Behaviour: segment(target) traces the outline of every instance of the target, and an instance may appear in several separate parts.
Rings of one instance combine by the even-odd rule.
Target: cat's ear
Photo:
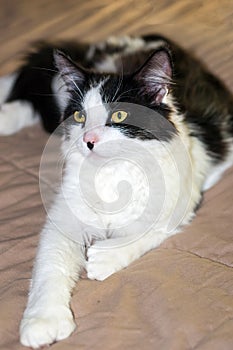
[[[144,63],[134,74],[134,78],[142,85],[142,90],[151,95],[154,100],[155,104],[160,104],[168,92],[170,86],[172,82],[172,63],[171,56],[168,50],[164,48],[155,51]]]
[[[69,57],[62,52],[58,50],[54,50],[54,58],[55,64],[57,68],[68,88],[75,89],[78,85],[83,84],[87,76],[87,73],[85,69],[78,65]]]

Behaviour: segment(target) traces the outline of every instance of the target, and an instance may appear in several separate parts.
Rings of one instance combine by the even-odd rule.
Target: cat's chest
[[[88,200],[88,204],[92,205],[94,212],[96,208],[100,210],[100,215],[116,216],[117,214],[123,216],[130,213],[133,210],[137,212],[141,206],[144,206],[147,199],[149,190],[147,178],[143,170],[132,162],[128,161],[111,161],[110,164],[106,164],[98,168],[98,166],[83,182],[80,178],[80,188],[82,189],[86,188],[86,190],[82,191],[81,195],[84,200]]]
[[[69,174],[69,186],[70,190],[69,197],[73,209],[82,220],[93,225],[97,225],[98,228],[110,228],[113,230],[119,227],[127,226],[130,221],[140,218],[147,204],[149,197],[149,187],[148,178],[142,168],[130,161],[113,161],[94,167],[87,167],[78,171]]]
[[[134,164],[129,161],[118,162],[113,160],[110,165],[104,166],[96,171],[95,176],[91,179],[92,178],[87,179],[91,186],[95,188],[98,196],[100,200],[104,205],[108,203],[117,203],[121,204],[121,206],[132,201],[136,199],[143,202],[148,193],[148,182],[144,172],[141,168]]]

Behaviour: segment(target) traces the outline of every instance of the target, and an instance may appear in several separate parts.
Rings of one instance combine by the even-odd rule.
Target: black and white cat
[[[202,193],[216,183],[224,171],[233,164],[233,98],[221,82],[208,72],[197,60],[170,41],[160,36],[148,35],[141,37],[110,38],[105,42],[94,45],[68,43],[56,46],[40,44],[37,51],[30,54],[24,66],[13,76],[1,79],[2,93],[2,104],[0,112],[0,134],[8,135],[34,123],[41,117],[45,129],[52,133],[59,125],[63,125],[63,139],[62,152],[66,159],[62,187],[55,199],[42,232],[34,268],[28,303],[20,327],[21,344],[35,348],[69,337],[76,327],[70,307],[71,291],[84,267],[90,279],[102,280],[125,267],[150,250],[156,247],[166,238],[176,233],[193,218],[202,198]],[[125,181],[130,182],[131,192],[125,189],[119,191],[118,184]],[[93,190],[98,196],[88,202],[87,198]],[[118,206],[108,206],[116,201]],[[122,196],[122,202],[117,201]]]

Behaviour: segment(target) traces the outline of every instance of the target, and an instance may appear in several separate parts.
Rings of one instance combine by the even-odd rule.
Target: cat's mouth
[[[102,145],[95,145],[92,147],[91,148],[86,145],[87,144],[82,144],[81,148],[80,145],[77,145],[77,149],[80,154],[86,159],[94,160],[103,159],[108,159],[115,155],[113,154],[116,152],[113,152]]]
[[[115,158],[123,153],[123,151],[122,147],[118,144],[112,142],[108,142],[106,143],[95,145],[90,149],[85,144],[85,147],[78,147],[78,150],[82,155],[85,159],[90,160],[98,161],[99,160]]]
[[[115,157],[123,152],[124,148],[123,140],[118,138],[114,140],[101,141],[97,142],[82,142],[78,141],[77,144],[77,148],[80,153],[86,158],[98,159]]]

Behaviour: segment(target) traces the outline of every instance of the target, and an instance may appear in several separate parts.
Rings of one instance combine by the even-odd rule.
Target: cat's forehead
[[[103,86],[106,79],[104,79],[97,84],[90,86],[86,91],[83,97],[82,106],[85,111],[88,118],[88,119],[93,121],[94,118],[97,118],[96,123],[106,122],[107,118],[108,118],[108,114],[103,94]]]
[[[99,74],[96,76],[91,76],[91,79],[86,81],[86,84],[84,88],[81,104],[83,108],[86,112],[93,110],[97,107],[104,106],[108,109],[108,104],[117,101],[120,95],[127,89],[129,89],[125,85],[125,80],[124,76],[120,76],[115,74],[108,74],[110,75],[104,74]]]
[[[95,86],[91,86],[85,93],[83,100],[83,106],[86,111],[87,111],[90,109],[95,108],[95,107],[103,104],[103,100],[101,92],[102,83],[99,83],[99,84]]]

